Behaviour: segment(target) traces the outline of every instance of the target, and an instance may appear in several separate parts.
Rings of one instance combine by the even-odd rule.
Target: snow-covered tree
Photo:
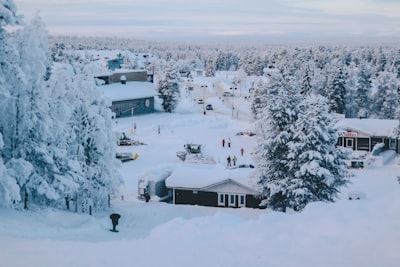
[[[21,198],[20,197],[20,188],[17,183],[17,177],[10,175],[8,170],[4,164],[3,165],[3,160],[0,156],[0,178],[1,176],[0,183],[0,207],[9,207],[13,206],[14,202],[18,202]],[[0,134],[0,152],[4,144],[1,133]]]
[[[297,211],[302,210],[309,202],[320,201],[326,201],[333,202],[337,196],[340,187],[344,186],[348,181],[349,175],[345,161],[349,156],[341,147],[337,147],[336,143],[339,136],[335,124],[335,120],[332,114],[329,113],[326,99],[321,96],[314,96],[312,95],[304,99],[299,106],[299,113],[298,118],[295,124],[295,136],[289,143],[289,152],[287,155],[289,162],[289,169],[294,170],[294,176],[290,177],[288,183],[284,186],[283,194],[287,199],[287,206]]]
[[[207,77],[213,77],[215,76],[215,72],[214,63],[210,56],[207,60],[206,64],[205,75]]]
[[[399,83],[398,79],[396,78],[397,74],[390,72],[384,71],[379,74],[377,81],[377,90],[372,100],[373,104],[372,106],[373,108],[372,110],[377,117],[383,119],[395,119],[395,112],[399,105],[398,102],[398,97],[397,90]]]
[[[344,72],[342,67],[338,66],[331,71],[333,71],[333,75],[328,79],[327,92],[327,97],[329,101],[329,103],[330,111],[333,112],[341,114],[345,114],[345,102],[347,90],[346,89],[346,76]]]
[[[256,172],[255,176],[262,191],[262,195],[265,199],[264,203],[270,208],[274,210],[285,211],[289,204],[289,199],[286,190],[294,176],[294,170],[290,168],[290,160],[286,157],[290,151],[289,143],[293,140],[295,134],[293,126],[297,119],[298,113],[297,105],[301,99],[300,92],[300,85],[294,80],[292,76],[286,75],[282,76],[281,72],[276,72],[273,81],[281,81],[280,86],[274,83],[267,86],[267,96],[265,99],[268,101],[265,108],[256,123],[257,139],[257,147],[254,158],[256,166]]]
[[[164,70],[159,79],[158,84],[158,91],[160,96],[162,100],[162,104],[164,111],[169,112],[173,112],[176,108],[180,100],[180,91],[178,81],[179,77],[177,72],[172,65],[167,65]]]
[[[76,197],[83,212],[89,212],[93,209],[100,210],[106,207],[109,195],[116,192],[121,181],[117,171],[118,162],[115,158],[115,149],[116,145],[112,131],[111,110],[108,109],[109,103],[102,99],[96,87],[91,68],[86,65],[78,65],[74,66],[74,72],[72,76],[72,84],[68,83],[70,92],[67,91],[67,96],[66,100],[72,109],[68,111],[69,116],[67,122],[66,133],[68,153],[72,162],[76,162],[78,165],[77,169],[78,177],[74,177],[79,187],[76,191],[77,195]]]
[[[357,117],[368,117],[369,113],[368,111],[370,108],[370,97],[372,85],[371,84],[371,75],[369,71],[368,71],[366,67],[362,66],[359,73],[358,80],[356,87],[356,98],[355,100],[358,112],[357,113]]]

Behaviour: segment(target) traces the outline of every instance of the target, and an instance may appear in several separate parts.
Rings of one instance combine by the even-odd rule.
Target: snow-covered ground
[[[248,88],[241,88],[234,98],[221,97],[223,91],[229,88],[229,74],[224,74],[222,78],[194,78],[194,91],[181,96],[183,100],[176,113],[168,114],[162,112],[120,119],[115,124],[115,131],[129,133],[136,123],[134,138],[147,145],[119,147],[119,151],[139,153],[137,160],[121,164],[121,173],[125,182],[119,193],[113,198],[111,210],[97,213],[92,216],[57,210],[25,211],[0,210],[0,267],[46,266],[69,267],[152,266],[319,266],[345,267],[400,266],[400,185],[396,178],[400,170],[398,159],[394,159],[383,166],[353,171],[355,175],[350,186],[343,189],[340,200],[335,203],[311,203],[300,213],[282,213],[263,210],[242,208],[238,209],[175,205],[152,201],[147,203],[137,199],[137,181],[148,174],[162,176],[165,172],[173,170],[180,162],[175,153],[182,150],[185,143],[203,144],[205,154],[212,156],[217,163],[225,164],[226,157],[236,155],[241,165],[253,162],[250,154],[255,144],[254,137],[234,135],[245,129],[253,129],[248,102],[244,97]],[[120,213],[122,217],[118,226],[119,233],[110,233],[111,223],[108,215],[113,212]],[[215,107],[203,115],[203,106],[192,99],[204,98]],[[221,147],[222,138],[233,140],[231,148]],[[349,196],[360,196],[361,200],[349,200]],[[242,146],[245,150],[244,157],[239,156]]]

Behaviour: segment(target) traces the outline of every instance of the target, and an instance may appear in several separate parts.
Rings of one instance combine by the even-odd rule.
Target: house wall
[[[111,83],[119,83],[122,75],[126,77],[126,81],[148,81],[147,72],[145,71],[133,71],[131,72],[120,72],[114,73],[110,76],[109,81]]]
[[[214,192],[199,191],[189,190],[185,190],[175,189],[175,194],[174,196],[175,204],[188,204],[193,205],[210,206],[217,207],[218,205],[218,194]]]
[[[387,150],[391,149],[390,146],[390,139],[385,137],[373,137],[369,138],[363,137],[339,137],[337,144],[339,146],[341,146],[351,148],[354,150],[368,151],[371,152],[375,145],[379,143],[385,143],[384,150]],[[395,147],[396,148],[391,148],[397,152],[399,152],[399,149]],[[347,145],[352,144],[351,147]]]
[[[154,97],[146,97],[148,98],[135,99],[119,101],[113,101],[112,103],[111,110],[115,113],[116,117],[125,117],[132,116],[132,108],[134,108],[133,115],[143,114],[150,113],[154,112]]]
[[[221,207],[218,204],[218,193],[214,192],[202,191],[175,189],[174,192],[174,204],[183,204],[196,205],[216,207]],[[260,208],[259,205],[261,203],[261,199],[257,198],[256,196],[250,195],[245,195],[246,203],[245,207],[254,208]],[[223,207],[229,207],[229,203],[228,194],[226,194],[225,198],[225,206],[221,206]],[[238,200],[236,195],[236,203],[237,203],[236,207],[238,207]]]

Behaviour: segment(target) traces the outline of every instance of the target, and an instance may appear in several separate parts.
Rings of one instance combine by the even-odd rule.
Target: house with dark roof
[[[261,198],[259,197],[260,193],[254,189],[249,178],[250,172],[253,170],[249,168],[236,168],[228,169],[220,164],[192,164],[182,163],[176,169],[166,180],[166,186],[171,192],[173,204],[185,204],[218,207],[228,207],[237,208],[241,207],[260,208]]]

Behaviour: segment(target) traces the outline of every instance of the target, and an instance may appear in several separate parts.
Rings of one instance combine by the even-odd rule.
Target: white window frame
[[[346,145],[345,143],[346,147],[349,147],[353,148],[354,144],[354,140],[352,139],[346,139]]]
[[[238,195],[238,201],[239,199],[238,207],[246,207],[246,196],[244,195]],[[243,199],[243,203],[241,203],[242,197]]]
[[[225,206],[226,204],[226,194],[222,193],[218,193],[218,206]],[[221,201],[221,196],[222,198],[223,201]]]

